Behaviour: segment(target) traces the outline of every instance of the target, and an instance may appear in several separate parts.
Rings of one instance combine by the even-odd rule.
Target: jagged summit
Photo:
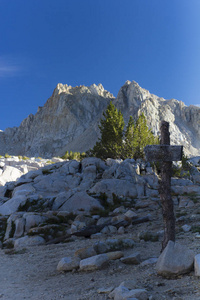
[[[92,94],[98,96],[114,98],[114,97],[110,92],[106,91],[101,83],[97,84],[99,85],[93,84],[89,87],[82,85],[74,87],[73,87],[70,85],[59,83],[58,83],[53,93],[53,96],[56,96],[62,93],[69,94],[75,94],[79,93],[82,94],[87,93]]]
[[[185,152],[190,155],[200,155],[200,107],[194,106],[186,106],[183,102],[173,99],[169,100],[159,97],[140,87],[138,83],[134,81],[127,81],[120,89],[116,98],[109,92],[105,90],[101,84],[93,84],[88,87],[83,85],[74,87],[66,84],[59,83],[53,92],[52,96],[47,100],[43,107],[39,107],[35,115],[31,114],[23,120],[19,127],[7,128],[4,132],[0,132],[0,154],[5,154],[50,157],[57,155],[63,155],[67,150],[78,151],[85,151],[94,146],[99,134],[98,125],[103,112],[106,108],[111,99],[122,112],[126,123],[131,115],[136,119],[142,111],[147,118],[148,124],[155,134],[159,134],[159,127],[160,121],[164,119],[170,122],[171,140],[173,144],[183,144],[185,148]]]

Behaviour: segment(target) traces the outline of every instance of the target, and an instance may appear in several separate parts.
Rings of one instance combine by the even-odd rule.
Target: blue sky
[[[128,80],[134,80],[150,92],[166,99],[174,98],[182,101],[187,105],[200,105],[200,0],[73,0],[0,0],[0,105],[1,109],[0,124],[0,129],[4,130],[7,127],[19,126],[22,120],[31,113],[35,114],[38,106],[42,106],[51,95],[58,82],[74,86],[81,85],[88,85],[102,83],[104,87],[116,96],[121,86]]]

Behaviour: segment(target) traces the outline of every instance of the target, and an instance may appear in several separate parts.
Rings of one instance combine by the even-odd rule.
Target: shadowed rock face
[[[50,157],[53,155],[63,155],[67,150],[82,151],[86,150],[93,146],[97,138],[98,124],[102,114],[109,102],[114,97],[109,92],[105,91],[102,85],[93,85],[89,87],[82,86],[78,87],[73,87],[66,85],[58,84],[52,95],[47,101],[43,107],[40,107],[35,115],[30,115],[24,120],[18,128],[9,128],[4,131],[6,132],[0,132],[0,153],[3,154],[8,153],[14,155],[40,156],[45,157]]]
[[[146,90],[142,88],[135,82],[127,81],[124,86],[122,86],[118,94],[116,101],[116,106],[121,109],[122,112],[126,121],[127,122],[130,115],[132,115],[136,118],[143,112],[146,116],[148,125],[156,135],[159,134],[160,121],[164,120],[170,122],[170,134],[171,144],[179,144],[184,146],[184,151],[189,155],[199,155],[200,151],[200,108],[195,106],[186,106],[183,102],[173,99],[167,100],[160,98],[155,95],[151,94]]]
[[[0,154],[8,153],[14,155],[20,155],[50,157],[57,155],[62,155],[68,150],[83,152],[93,147],[98,137],[99,132],[98,125],[103,112],[106,108],[111,99],[122,112],[127,123],[130,115],[136,117],[142,112],[146,115],[148,123],[154,133],[159,134],[159,122],[164,119],[170,123],[171,139],[171,144],[180,144],[184,145],[186,153],[192,155],[200,155],[200,108],[193,106],[186,107],[183,102],[178,101],[174,99],[168,100],[158,97],[143,89],[135,82],[127,81],[121,88],[116,99],[112,94],[105,90],[101,84],[88,87],[83,86],[73,87],[66,85],[58,84],[52,95],[47,101],[44,106],[38,108],[38,112],[34,115],[30,115],[24,119],[19,127],[7,128],[4,132],[0,132]]]

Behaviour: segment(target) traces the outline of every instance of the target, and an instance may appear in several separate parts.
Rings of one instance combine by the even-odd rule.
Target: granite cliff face
[[[101,84],[88,87],[83,86],[73,87],[66,85],[58,84],[52,95],[47,101],[43,107],[39,107],[37,113],[34,115],[29,115],[28,118],[24,119],[18,128],[7,128],[4,132],[0,132],[0,154],[8,153],[14,155],[40,156],[45,157],[51,157],[55,155],[63,155],[67,150],[82,151],[86,150],[93,146],[94,142],[97,138],[98,124],[103,112],[110,100],[114,99],[113,95],[105,90]]]
[[[170,122],[170,134],[171,144],[179,144],[184,146],[184,151],[189,155],[195,156],[200,154],[200,108],[192,105],[188,107],[182,102],[174,99],[166,100],[150,93],[150,92],[142,88],[135,82],[127,81],[121,88],[118,94],[116,101],[116,105],[122,112],[127,123],[130,114],[137,118],[139,114],[144,113],[146,117],[149,126],[155,134],[159,134],[159,127],[160,121],[164,120]]]
[[[148,91],[142,88],[135,82],[127,81],[121,88],[116,99],[112,94],[105,90],[101,84],[97,86],[94,84],[89,87],[81,86],[77,87],[73,87],[66,85],[58,84],[52,95],[47,101],[44,106],[38,108],[38,112],[34,115],[30,115],[23,121],[19,127],[7,128],[4,132],[0,132],[0,154],[8,153],[14,155],[20,155],[50,157],[57,155],[63,155],[67,150],[78,151],[86,151],[94,145],[98,137],[99,132],[98,128],[99,120],[111,99],[122,112],[127,123],[130,115],[136,117],[142,112],[146,115],[148,124],[155,133],[159,134],[159,124],[162,119],[170,122],[171,140],[171,144],[180,144],[184,145],[186,153],[192,155],[200,155],[200,108],[193,106],[186,107],[183,102],[174,99],[168,100],[155,96]]]

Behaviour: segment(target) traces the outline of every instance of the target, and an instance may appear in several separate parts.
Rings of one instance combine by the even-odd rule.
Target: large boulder
[[[52,210],[58,210],[70,197],[74,194],[72,190],[67,190],[69,191],[62,192],[58,194],[54,201],[52,206]]]
[[[11,199],[7,201],[2,205],[0,207],[0,214],[3,215],[11,215],[13,213],[18,211],[19,207],[25,205],[26,201],[27,201],[27,197],[24,195],[18,195],[11,198]]]
[[[97,169],[97,171],[101,171],[100,172],[104,171],[107,167],[104,161],[99,158],[93,157],[87,157],[89,158],[84,158],[81,163],[83,172],[88,166],[95,165]]]
[[[172,192],[176,194],[182,195],[186,194],[191,195],[197,194],[198,196],[200,193],[200,186],[196,185],[187,185],[183,186],[175,185],[171,187]]]
[[[141,261],[140,253],[136,252],[137,253],[132,253],[131,255],[121,258],[121,262],[123,262],[125,264],[131,264],[136,265],[140,263]]]
[[[80,261],[80,270],[85,271],[92,271],[100,269],[106,264],[109,260],[108,256],[105,254],[101,254],[97,255],[84,259]]]
[[[79,184],[80,180],[80,178],[76,178],[72,175],[62,175],[58,172],[48,171],[43,171],[44,174],[36,177],[34,181],[34,188],[39,191],[47,191],[50,193],[57,193],[65,190],[69,188],[70,187],[75,187]]]
[[[145,300],[149,299],[147,291],[144,289],[132,289],[130,290],[125,286],[121,284],[120,285],[112,291],[109,295],[109,298],[114,298],[114,300],[130,300],[128,299],[137,300]]]
[[[117,179],[121,179],[133,182],[134,182],[135,184],[136,180],[135,178],[137,174],[134,166],[128,162],[127,161],[123,161],[122,163],[118,165],[118,167],[115,172],[115,178]]]
[[[59,211],[67,211],[72,212],[83,211],[88,212],[93,209],[96,208],[103,209],[102,205],[100,204],[98,200],[90,196],[85,192],[78,192],[75,194],[66,201],[59,209]]]
[[[175,177],[171,178],[171,185],[174,186],[186,186],[193,185],[193,182],[191,180],[183,178],[173,178]]]
[[[27,196],[29,194],[31,194],[35,192],[35,189],[31,183],[26,183],[28,184],[24,184],[19,186],[15,188],[12,194],[13,197],[24,195]]]
[[[47,219],[47,217],[43,216],[39,213],[31,212],[33,213],[25,213],[24,212],[23,217],[25,220],[25,232],[28,233],[31,228],[36,226],[46,221]]]
[[[15,181],[23,175],[23,172],[22,172],[18,169],[15,167],[10,166],[6,166],[3,168],[3,172],[0,176],[0,185],[4,186],[7,182],[11,181]]]
[[[13,237],[15,234],[15,232],[17,236],[15,237],[21,237],[17,235],[19,235],[19,231],[20,231],[22,230],[19,230],[19,226],[18,220],[21,220],[23,215],[22,211],[17,213],[11,214],[7,220],[7,224],[5,233],[4,240],[6,240]],[[18,227],[17,233],[16,230],[16,223]],[[24,233],[22,232],[21,236]]]
[[[158,259],[156,266],[157,273],[162,276],[165,277],[171,277],[182,274],[190,272],[192,270],[194,263],[194,255],[193,251],[190,250],[184,246],[179,244],[172,241],[169,241],[166,247]]]
[[[65,257],[60,260],[57,266],[57,271],[71,271],[75,269],[78,269],[79,268],[80,258],[75,256],[76,257]]]
[[[59,170],[61,174],[67,175],[71,174],[70,175],[76,174],[78,171],[80,167],[80,162],[79,162],[75,160],[71,160],[69,161],[68,161],[65,163],[63,165],[60,169],[61,170]]]
[[[45,244],[45,242],[44,238],[43,238],[39,236],[34,236],[28,237],[30,236],[25,236],[15,240],[14,244],[14,248],[23,248],[35,246],[41,245]]]
[[[119,196],[129,197],[136,198],[138,194],[137,190],[137,186],[135,183],[135,185],[131,182],[125,180],[115,179],[103,179],[95,184],[90,190],[90,191],[88,192],[97,194],[104,193],[110,198],[112,198],[112,195],[113,193]]]

